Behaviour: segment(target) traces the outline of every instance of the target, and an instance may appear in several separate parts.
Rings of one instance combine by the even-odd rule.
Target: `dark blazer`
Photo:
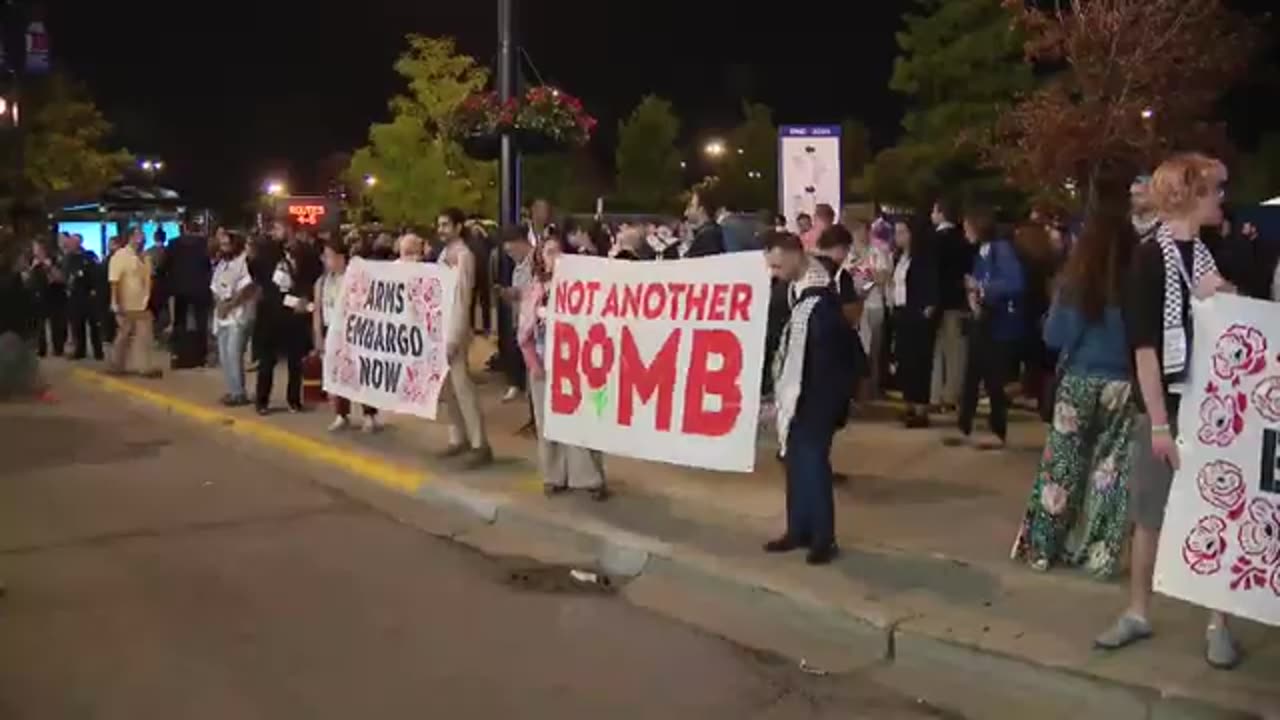
[[[938,265],[932,253],[924,252],[917,255],[912,255],[906,276],[906,307],[908,311],[923,314],[924,309],[932,307],[938,310],[941,296]]]
[[[713,221],[703,225],[696,230],[692,241],[684,257],[691,258],[721,254],[725,252],[725,247],[723,231],[718,224]]]
[[[968,306],[964,279],[972,270],[976,247],[967,241],[959,227],[952,226],[942,230],[935,230],[933,246],[937,264],[939,289],[938,304],[942,310],[966,310]]]
[[[183,234],[171,241],[165,250],[158,273],[164,290],[172,296],[187,298],[204,298],[209,295],[212,276],[212,266],[208,248],[208,240],[203,236]]]

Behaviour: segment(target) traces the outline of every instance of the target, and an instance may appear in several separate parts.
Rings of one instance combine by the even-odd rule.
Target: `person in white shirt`
[[[253,321],[256,296],[256,286],[249,271],[245,241],[242,236],[219,231],[219,259],[212,274],[211,289],[214,302],[214,323],[219,363],[223,373],[226,392],[221,401],[225,405],[235,407],[249,404],[245,383],[244,359],[248,338]]]
[[[316,307],[313,316],[314,353],[322,358],[325,352],[327,333],[331,324],[338,320],[342,299],[343,281],[351,250],[344,240],[329,239],[325,244],[322,256],[325,271],[316,282],[313,295]],[[350,427],[351,400],[331,394],[335,417],[328,429],[333,433]],[[363,430],[367,433],[377,432],[380,428],[377,408],[362,404]]]
[[[854,221],[851,230],[854,242],[848,264],[857,282],[857,289],[864,300],[859,327],[859,336],[868,359],[870,370],[866,390],[862,393],[865,399],[874,399],[880,392],[884,320],[886,315],[885,288],[889,282],[893,265],[891,255],[887,249],[872,242],[869,224],[865,221]]]
[[[437,230],[440,240],[445,243],[441,255],[440,262],[456,271],[455,291],[446,349],[449,365],[449,374],[442,399],[446,405],[449,419],[449,446],[440,454],[443,459],[465,456],[464,469],[475,469],[492,463],[493,455],[487,440],[483,418],[474,384],[471,378],[468,360],[473,329],[470,320],[470,301],[475,285],[475,258],[461,234],[465,218],[462,212],[454,207],[442,212],[437,221]]]

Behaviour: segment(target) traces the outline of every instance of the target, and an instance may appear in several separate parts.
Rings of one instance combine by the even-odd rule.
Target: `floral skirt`
[[[1130,382],[1068,374],[1061,380],[1055,400],[1054,416],[1021,528],[1011,554],[1042,569],[1056,564],[1080,566],[1099,577],[1110,577],[1118,570],[1129,524],[1127,514],[1130,448],[1136,413]]]

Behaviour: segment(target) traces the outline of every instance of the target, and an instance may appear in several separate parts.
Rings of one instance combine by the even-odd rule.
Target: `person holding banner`
[[[593,499],[603,502],[609,495],[605,482],[602,454],[598,451],[549,440],[543,435],[547,383],[546,366],[547,308],[552,292],[552,279],[557,258],[562,254],[561,239],[549,234],[532,252],[532,281],[524,288],[519,309],[517,341],[528,371],[528,384],[538,435],[538,452],[545,493],[550,496],[572,489],[589,490]]]
[[[806,253],[798,235],[770,232],[765,237],[766,257],[773,275],[791,284],[792,312],[781,338],[774,364],[777,429],[786,469],[787,532],[764,546],[766,553],[781,553],[807,547],[807,563],[814,565],[828,564],[838,555],[834,524],[833,480],[830,453],[834,432],[846,422],[857,374],[858,335],[843,316],[840,301],[831,285],[830,275],[819,261]]]
[[[322,258],[326,272],[316,281],[314,293],[316,307],[313,316],[314,352],[317,357],[322,357],[326,347],[325,341],[331,320],[338,317],[343,287],[343,280],[348,262],[350,249],[344,241],[331,239],[325,242]],[[351,401],[334,394],[331,398],[336,417],[328,429],[331,433],[350,428]],[[380,430],[377,408],[362,404],[363,432],[370,433]]]
[[[450,208],[442,212],[437,221],[437,229],[440,240],[445,243],[441,253],[440,262],[455,271],[456,277],[452,313],[447,323],[448,332],[447,355],[449,366],[448,380],[443,398],[447,404],[449,416],[449,445],[441,454],[442,459],[466,456],[464,469],[474,469],[492,463],[493,455],[488,443],[477,394],[469,370],[469,349],[473,331],[470,315],[470,301],[475,285],[475,258],[461,235],[465,217],[458,208]]]
[[[1179,465],[1177,416],[1191,358],[1191,297],[1207,298],[1218,292],[1233,292],[1219,273],[1212,256],[1199,237],[1200,228],[1221,224],[1223,191],[1228,175],[1221,161],[1198,154],[1184,154],[1169,159],[1155,171],[1150,192],[1161,219],[1154,239],[1141,244],[1134,258],[1135,270],[1130,289],[1126,321],[1140,393],[1140,415],[1134,429],[1130,508],[1136,526],[1131,548],[1129,605],[1123,615],[1094,641],[1097,647],[1113,651],[1152,636],[1149,609],[1158,541],[1175,471]],[[1231,669],[1240,658],[1223,613],[1211,612],[1206,633],[1206,660],[1213,668]]]

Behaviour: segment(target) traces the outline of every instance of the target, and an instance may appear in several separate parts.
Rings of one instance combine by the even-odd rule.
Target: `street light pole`
[[[499,99],[504,104],[517,96],[517,49],[515,41],[516,11],[516,0],[498,0],[498,57],[497,80]],[[520,155],[513,136],[509,131],[502,133],[499,175],[500,203],[498,220],[500,224],[514,224],[518,222],[520,201],[519,178]]]

